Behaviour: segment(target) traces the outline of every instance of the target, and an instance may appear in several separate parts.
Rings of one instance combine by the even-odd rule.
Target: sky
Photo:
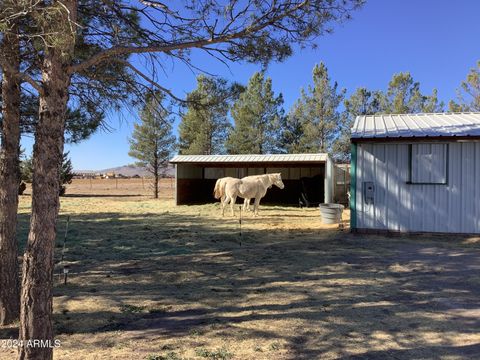
[[[315,39],[316,49],[295,49],[294,55],[283,62],[270,64],[266,74],[272,78],[275,93],[282,93],[284,97],[284,107],[286,112],[299,96],[301,88],[311,84],[313,65],[323,62],[327,65],[331,79],[338,82],[340,88],[347,88],[347,96],[360,87],[376,90],[385,90],[393,74],[408,71],[421,85],[421,91],[429,95],[434,87],[438,89],[439,99],[447,102],[456,97],[456,90],[469,71],[480,58],[480,28],[479,24],[480,0],[368,0],[363,8],[353,13],[353,19],[341,25],[335,25],[333,34]],[[135,159],[128,157],[129,146],[128,139],[138,118],[130,111],[125,109],[119,113],[110,114],[108,121],[110,131],[101,131],[79,144],[64,146],[69,153],[75,170],[99,170],[134,163]],[[253,73],[260,70],[260,65],[241,63],[230,64],[228,68],[216,60],[194,52],[193,57],[200,68],[229,80],[246,84]],[[179,64],[172,63],[166,67],[168,72],[161,80],[164,86],[182,97],[196,87],[195,79],[198,74]],[[22,145],[28,154],[31,150],[33,139],[22,138]],[[175,131],[179,122],[176,118]]]

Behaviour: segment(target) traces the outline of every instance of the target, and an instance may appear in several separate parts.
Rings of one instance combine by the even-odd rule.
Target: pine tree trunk
[[[12,34],[15,30],[10,33],[5,33],[1,48],[4,58],[13,70],[3,69],[2,92],[2,100],[3,104],[2,113],[3,117],[2,126],[2,134],[0,154],[0,325],[9,324],[18,319],[19,313],[18,249],[16,233],[18,202],[19,172],[19,152],[20,130],[19,126],[20,118],[20,96],[21,92],[17,72],[19,68],[19,41],[17,35]]]
[[[155,180],[154,189],[154,198],[157,199],[158,199],[159,195],[159,183],[158,185],[159,179],[159,166],[157,157],[155,158],[154,171],[154,182]]]
[[[159,179],[158,170],[157,170],[155,175],[155,179],[154,194],[154,198],[157,199],[158,199],[159,195],[159,183],[158,185]]]
[[[39,110],[39,121],[36,129],[33,162],[34,169],[32,189],[32,214],[26,251],[24,255],[22,284],[20,338],[23,342],[34,339],[53,342],[52,301],[54,258],[54,249],[56,234],[56,223],[59,207],[59,173],[62,160],[64,136],[64,122],[68,98],[68,89],[70,78],[61,60],[61,55],[57,54],[53,49],[44,61],[42,69],[43,87],[44,93],[40,95]],[[49,347],[39,347],[25,346],[20,349],[19,360],[47,360],[52,359],[53,349]]]
[[[35,142],[33,152],[32,208],[29,233],[23,263],[20,316],[20,339],[24,345],[19,348],[18,360],[51,360],[53,356],[53,301],[52,296],[53,288],[54,252],[56,233],[56,224],[59,208],[59,174],[62,161],[64,138],[64,129],[68,98],[68,92],[71,76],[68,67],[73,57],[76,38],[77,0],[64,0],[61,12],[54,8],[52,24],[58,32],[58,25],[64,25],[58,35],[59,42],[46,49],[41,69],[42,73],[41,91],[39,95],[39,118],[35,133]],[[43,342],[42,346],[35,346],[34,340]],[[44,31],[50,31],[48,22]]]

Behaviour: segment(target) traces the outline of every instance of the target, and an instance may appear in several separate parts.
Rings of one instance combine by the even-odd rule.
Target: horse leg
[[[222,216],[224,216],[225,208],[229,201],[229,197],[228,197],[225,195],[224,197],[221,206],[222,204]]]
[[[249,198],[245,198],[244,200],[243,209],[244,212],[249,211],[250,200]]]
[[[230,201],[231,212],[231,216],[235,216],[234,213],[234,206],[236,203],[236,198],[237,196],[235,195],[230,198],[231,202]]]
[[[250,204],[251,200],[249,197],[247,204],[247,211],[251,212],[249,211],[251,211]]]
[[[254,216],[258,216],[258,211],[260,199],[259,197],[257,198],[255,198],[254,207]]]
[[[223,216],[224,201],[225,203],[226,197],[227,196],[223,195],[220,198],[220,205],[222,210],[222,214]]]

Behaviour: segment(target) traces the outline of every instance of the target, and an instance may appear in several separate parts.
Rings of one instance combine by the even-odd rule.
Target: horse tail
[[[216,182],[214,189],[213,196],[214,194],[215,199],[220,199],[224,194],[224,186],[222,179],[218,179]]]
[[[213,196],[216,198],[214,199],[218,199],[220,198],[219,193],[219,189],[220,179],[216,179],[218,180],[216,181],[213,193]]]

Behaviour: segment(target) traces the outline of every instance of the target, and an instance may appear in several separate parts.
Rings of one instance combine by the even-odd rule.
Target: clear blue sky
[[[455,92],[471,67],[480,59],[480,28],[479,24],[480,0],[367,0],[365,7],[354,13],[351,21],[335,27],[335,33],[315,40],[319,48],[299,50],[284,63],[272,63],[266,71],[273,81],[274,91],[283,93],[285,101],[284,107],[287,111],[299,95],[300,89],[310,84],[313,66],[322,61],[327,65],[331,78],[347,89],[348,95],[361,85],[370,89],[385,89],[393,74],[403,71],[410,71],[416,81],[421,83],[422,92],[430,94],[433,88],[438,89],[440,99],[446,102],[456,96]],[[110,132],[101,131],[79,145],[67,145],[75,169],[87,169],[96,170],[128,164],[135,161],[128,156],[129,145],[127,139],[131,134],[135,117],[127,111],[111,116],[108,123],[114,130]],[[260,70],[259,66],[248,64],[232,64],[229,69],[217,61],[199,54],[194,55],[199,66],[207,71],[245,84],[254,71]],[[171,73],[163,79],[163,84],[181,96],[195,88],[195,74],[180,64],[170,64]],[[23,144],[29,153],[31,149],[31,139],[24,139]]]

